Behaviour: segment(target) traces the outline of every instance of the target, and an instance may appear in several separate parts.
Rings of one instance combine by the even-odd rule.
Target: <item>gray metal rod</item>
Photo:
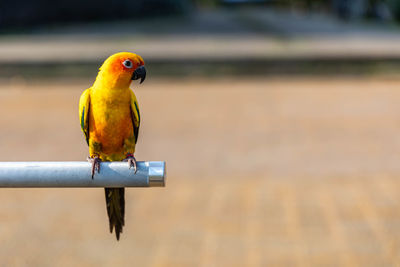
[[[100,174],[96,172],[93,180],[91,177],[91,164],[88,162],[0,162],[0,187],[8,187],[13,188],[20,187],[24,188],[29,187],[161,187],[165,186],[166,169],[165,162],[157,161],[152,161],[148,162],[137,162],[137,171],[135,175],[133,168],[129,169],[127,162],[101,162]]]

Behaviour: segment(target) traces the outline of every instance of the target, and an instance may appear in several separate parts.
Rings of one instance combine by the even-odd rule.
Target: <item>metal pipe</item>
[[[91,164],[87,162],[0,162],[0,187],[8,187],[13,188],[20,187],[24,188],[29,187],[165,187],[166,168],[165,162],[157,161],[151,161],[149,162],[137,162],[137,171],[135,175],[133,168],[129,169],[127,162],[101,162],[100,174],[96,172],[93,180],[91,177]]]

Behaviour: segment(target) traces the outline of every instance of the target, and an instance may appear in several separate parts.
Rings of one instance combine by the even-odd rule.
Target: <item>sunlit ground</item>
[[[135,89],[141,106],[142,125],[136,157],[141,160],[166,160],[168,175],[166,188],[127,189],[126,227],[119,243],[108,232],[103,189],[0,189],[0,257],[3,265],[28,266],[114,266],[370,266],[393,266],[400,261],[400,163],[400,80],[353,78],[343,79],[309,78],[289,79],[285,77],[265,79],[183,80],[149,80]],[[32,85],[18,81],[0,84],[0,161],[85,160],[87,148],[79,127],[77,105],[80,94],[92,81],[64,82]]]

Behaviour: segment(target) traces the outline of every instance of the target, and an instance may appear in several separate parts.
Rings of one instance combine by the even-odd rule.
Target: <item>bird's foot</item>
[[[101,172],[100,171],[100,165],[101,159],[97,156],[93,156],[95,157],[89,157],[87,158],[88,162],[90,162],[92,165],[91,172],[92,178],[93,180],[95,172],[97,169],[97,173]]]
[[[134,172],[136,175],[137,169],[137,162],[133,154],[127,154],[127,156],[125,160],[123,160],[128,162],[129,169],[131,169],[132,166],[134,168]]]

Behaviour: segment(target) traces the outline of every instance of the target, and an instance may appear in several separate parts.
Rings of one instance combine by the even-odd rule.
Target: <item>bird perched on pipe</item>
[[[81,127],[89,147],[89,154],[88,161],[92,163],[91,175],[95,180],[95,171],[100,172],[100,165],[101,161],[127,161],[127,167],[132,168],[136,173],[136,160],[134,156],[136,143],[138,138],[140,123],[140,115],[138,103],[135,95],[129,87],[132,80],[140,80],[140,84],[146,79],[146,72],[143,59],[138,55],[127,52],[121,52],[113,55],[106,59],[100,68],[98,75],[93,85],[82,93],[79,103],[79,114]],[[124,188],[105,188],[105,194],[110,231],[114,230],[118,241],[124,225],[125,202],[124,197]]]

